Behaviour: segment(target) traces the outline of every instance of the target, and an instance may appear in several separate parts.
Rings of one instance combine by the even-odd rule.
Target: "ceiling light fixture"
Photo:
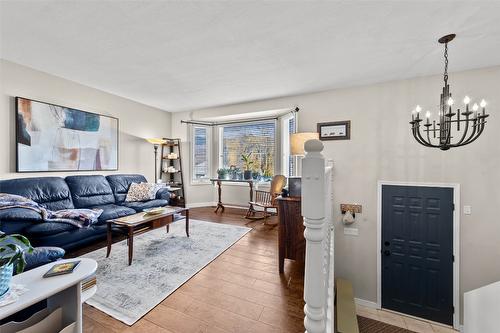
[[[441,37],[438,42],[445,45],[444,52],[444,86],[440,98],[439,110],[436,119],[431,121],[432,111],[426,111],[425,118],[425,123],[421,126],[424,119],[419,116],[423,108],[418,104],[412,112],[412,121],[410,122],[412,130],[412,134],[419,143],[427,147],[436,148],[443,150],[463,146],[473,142],[481,135],[484,129],[488,115],[485,110],[486,103],[483,98],[478,106],[475,102],[470,111],[471,98],[467,96],[464,97],[463,102],[465,106],[465,110],[463,113],[458,107],[456,113],[452,111],[452,107],[455,103],[452,96],[448,82],[448,44],[456,37],[455,33]],[[451,129],[456,123],[456,130]],[[482,110],[478,112],[480,106]]]

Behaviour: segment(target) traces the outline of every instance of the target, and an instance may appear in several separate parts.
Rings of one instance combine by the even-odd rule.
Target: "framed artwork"
[[[67,107],[42,102],[16,96],[16,172],[83,171],[109,171],[118,170],[118,119],[113,117],[93,113]]]
[[[319,134],[319,140],[349,140],[350,136],[351,126],[350,121],[336,121],[338,122],[317,123],[317,130]]]

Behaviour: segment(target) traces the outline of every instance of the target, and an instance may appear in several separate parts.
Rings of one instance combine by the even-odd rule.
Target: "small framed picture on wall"
[[[317,130],[319,134],[319,140],[349,140],[350,138],[351,124],[349,120],[347,121],[342,121],[322,123],[317,123]]]

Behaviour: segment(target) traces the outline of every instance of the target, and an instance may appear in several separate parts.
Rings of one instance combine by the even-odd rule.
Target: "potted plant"
[[[221,179],[228,179],[228,170],[224,168],[221,168],[217,170],[218,178]]]
[[[250,153],[241,155],[241,159],[244,163],[244,179],[247,180],[253,179],[252,178],[252,167],[254,163],[254,162],[251,158],[252,153],[250,152]]]
[[[9,290],[10,284],[14,271],[19,274],[24,270],[26,263],[24,255],[26,253],[31,253],[33,249],[28,239],[22,235],[15,234],[11,235],[0,235],[0,297],[4,295]]]

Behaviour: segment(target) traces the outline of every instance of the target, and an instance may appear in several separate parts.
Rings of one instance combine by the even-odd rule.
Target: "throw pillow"
[[[145,183],[132,183],[129,188],[125,201],[127,202],[142,201],[150,200],[151,190],[153,184]]]

